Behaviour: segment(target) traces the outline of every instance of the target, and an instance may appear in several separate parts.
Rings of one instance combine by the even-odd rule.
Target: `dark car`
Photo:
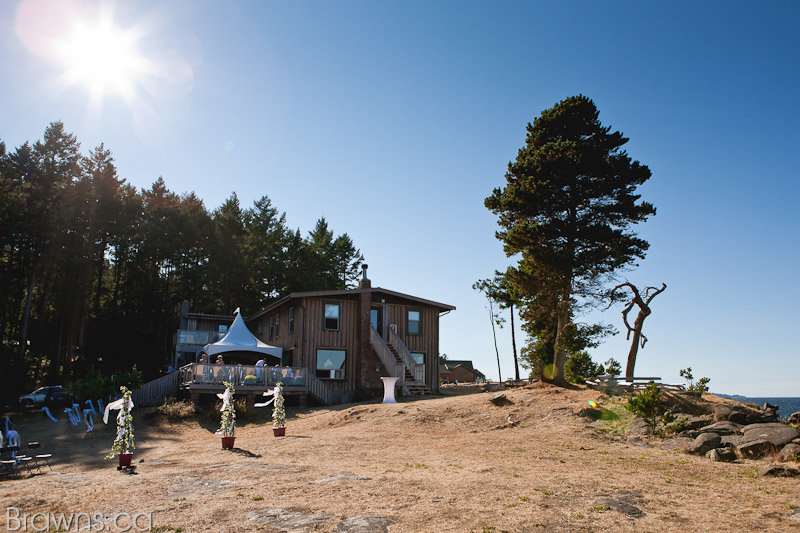
[[[50,386],[42,387],[29,394],[20,397],[19,401],[21,405],[28,407],[71,405],[75,399],[74,395],[68,390],[60,386]]]

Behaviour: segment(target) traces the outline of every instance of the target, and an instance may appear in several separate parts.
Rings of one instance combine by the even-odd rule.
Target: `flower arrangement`
[[[123,398],[112,403],[107,406],[104,421],[107,422],[108,411],[112,409],[119,409],[120,411],[117,417],[117,425],[118,431],[114,442],[112,446],[112,451],[107,458],[114,458],[114,452],[121,454],[130,454],[135,448],[135,444],[131,410],[134,405],[131,399],[131,391],[123,385],[120,389]]]
[[[233,437],[235,432],[235,421],[236,417],[235,406],[233,401],[233,397],[235,393],[233,383],[227,382],[223,382],[226,388],[225,393],[217,395],[223,400],[223,405],[221,409],[221,427],[215,434],[225,437]]]
[[[273,419],[273,428],[281,428],[285,427],[285,417],[284,398],[282,392],[283,385],[282,382],[277,382],[275,388],[275,393],[273,413],[272,415]]]

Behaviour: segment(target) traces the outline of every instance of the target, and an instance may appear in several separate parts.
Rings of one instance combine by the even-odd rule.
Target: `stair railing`
[[[372,346],[390,375],[390,377],[395,377],[399,378],[398,382],[401,386],[405,381],[404,363],[397,361],[384,341],[378,333],[374,326],[370,326],[370,341]]]
[[[411,354],[407,347],[398,334],[396,324],[391,324],[389,328],[389,343],[400,355],[405,366],[413,377],[415,381],[424,383],[425,381],[424,364],[418,364]]]
[[[307,376],[307,380],[308,392],[313,395],[319,400],[326,405],[331,405],[332,397],[332,392],[326,383],[309,373]]]

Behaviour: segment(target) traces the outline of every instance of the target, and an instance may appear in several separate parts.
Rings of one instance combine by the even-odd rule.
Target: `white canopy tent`
[[[282,359],[282,348],[269,345],[256,338],[249,330],[242,319],[239,307],[234,313],[234,320],[227,333],[223,338],[212,344],[208,344],[204,347],[204,351],[208,354],[210,363],[213,363],[213,356],[224,353],[231,352],[246,352],[257,353],[271,356],[281,361]]]

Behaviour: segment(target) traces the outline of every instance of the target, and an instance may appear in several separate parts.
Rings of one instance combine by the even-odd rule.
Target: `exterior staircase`
[[[404,376],[404,388],[407,389],[409,395],[428,395],[432,393],[424,382],[418,382],[414,380],[414,376],[407,366],[403,365],[405,375]],[[403,364],[402,358],[393,345],[387,343],[387,347],[397,363],[399,364]]]

